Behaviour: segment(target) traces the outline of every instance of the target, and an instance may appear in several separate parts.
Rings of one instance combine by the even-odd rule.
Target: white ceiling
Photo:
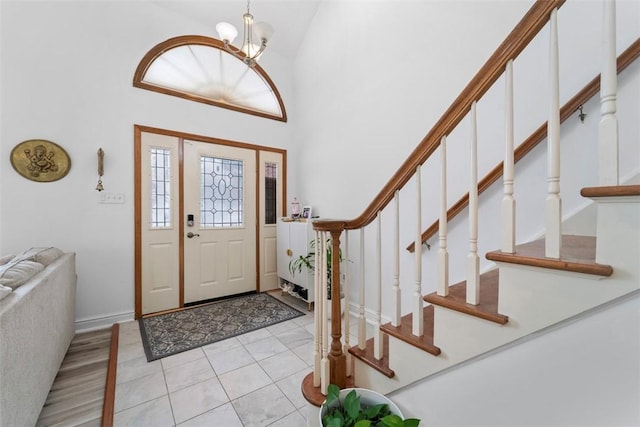
[[[301,42],[315,14],[321,0],[252,0],[250,6],[251,13],[254,17],[255,22],[265,21],[272,25],[275,31],[268,45],[268,50],[273,50],[288,58],[294,58]],[[208,35],[218,37],[214,26],[221,21],[226,21],[236,26],[240,34],[233,44],[238,44],[242,36],[242,15],[246,12],[247,0],[183,0],[181,1],[154,1],[157,5],[167,8],[173,12],[211,27],[211,31]]]

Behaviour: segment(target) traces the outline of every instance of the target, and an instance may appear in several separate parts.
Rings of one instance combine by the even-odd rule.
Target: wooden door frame
[[[142,315],[142,224],[141,218],[142,210],[141,199],[142,195],[141,144],[142,133],[151,133],[165,135],[178,138],[179,142],[178,153],[179,159],[178,186],[182,186],[184,181],[183,158],[183,148],[184,140],[189,140],[246,149],[254,150],[256,159],[256,208],[255,212],[256,218],[256,261],[255,265],[256,273],[256,289],[260,292],[260,231],[261,225],[259,220],[260,198],[262,194],[260,190],[259,173],[259,151],[267,151],[282,154],[282,212],[286,212],[287,178],[287,150],[212,137],[134,124],[134,257],[135,319],[139,319]],[[181,309],[184,305],[184,204],[182,188],[180,187],[178,220],[179,239],[179,306]]]

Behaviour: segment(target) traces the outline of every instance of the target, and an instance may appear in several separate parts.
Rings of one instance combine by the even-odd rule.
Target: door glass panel
[[[171,221],[171,189],[170,150],[165,148],[152,148],[150,149],[151,183],[151,228],[168,228],[172,226]]]
[[[201,156],[201,214],[200,223],[201,227],[238,227],[243,226],[244,219],[243,212],[244,203],[243,196],[243,161],[205,156]]]
[[[277,164],[266,162],[265,167],[265,224],[276,224],[277,189]]]

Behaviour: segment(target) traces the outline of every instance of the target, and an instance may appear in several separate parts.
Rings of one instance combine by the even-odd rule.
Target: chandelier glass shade
[[[244,62],[249,66],[254,66],[257,60],[265,49],[268,41],[271,37],[274,31],[272,26],[265,22],[260,22],[254,23],[254,19],[250,12],[250,3],[248,0],[247,5],[247,11],[243,16],[243,41],[240,49],[231,44],[238,35],[238,31],[232,24],[225,22],[221,22],[216,25],[216,29],[221,40],[223,41],[225,50]]]

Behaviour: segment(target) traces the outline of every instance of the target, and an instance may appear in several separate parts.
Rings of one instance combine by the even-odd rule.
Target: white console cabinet
[[[313,271],[303,268],[301,272],[296,272],[292,274],[289,267],[291,261],[297,259],[300,255],[304,256],[309,252],[310,246],[310,242],[315,238],[315,234],[312,224],[310,220],[286,221],[279,219],[277,223],[277,271],[281,289],[296,297],[301,299],[308,303],[310,310],[314,299],[314,278]]]

